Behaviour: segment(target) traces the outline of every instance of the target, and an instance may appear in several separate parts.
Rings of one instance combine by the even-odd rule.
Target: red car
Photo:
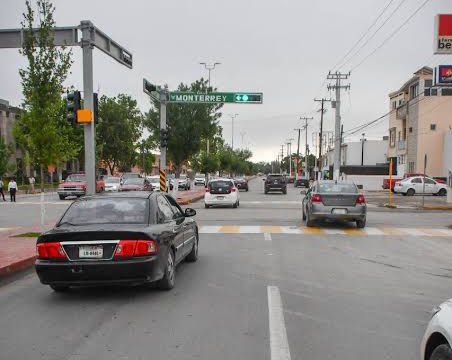
[[[86,177],[84,173],[76,173],[68,176],[64,182],[64,183],[60,184],[57,190],[60,199],[63,200],[69,196],[73,196],[80,197],[85,195],[87,186]],[[105,188],[105,182],[101,179],[96,179],[96,192],[103,192]]]
[[[120,192],[131,191],[152,191],[153,188],[150,182],[143,178],[139,178],[137,177],[135,178],[128,178],[124,179],[119,189]]]

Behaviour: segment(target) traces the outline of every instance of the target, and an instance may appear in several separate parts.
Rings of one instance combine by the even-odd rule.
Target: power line
[[[347,58],[347,57],[356,47],[365,37],[371,29],[378,21],[388,8],[393,2],[395,0],[389,0],[389,1],[376,18],[373,22],[366,30],[362,35],[354,44],[349,50],[332,68],[333,70]]]
[[[389,35],[381,44],[370,53],[361,60],[357,65],[352,68],[352,70],[355,70],[382,47],[383,47],[386,42],[387,42],[401,30],[427,3],[431,0],[425,0],[402,24],[401,24],[401,25],[395,29],[396,30]]]
[[[401,1],[393,10],[389,15],[383,22],[367,39],[352,55],[348,60],[341,64],[342,67],[346,64],[360,52],[376,35],[383,27],[392,17],[397,11],[406,1],[407,0],[401,0]]]

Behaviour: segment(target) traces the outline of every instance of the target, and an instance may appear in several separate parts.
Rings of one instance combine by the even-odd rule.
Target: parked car
[[[306,222],[306,226],[310,227],[314,225],[314,221],[319,220],[328,220],[355,221],[358,228],[364,228],[366,224],[367,207],[364,195],[359,192],[357,186],[353,183],[344,181],[320,180],[315,182],[309,190],[300,192],[304,195],[302,202],[302,217]]]
[[[402,177],[404,178],[396,177],[392,177],[392,181],[390,184],[390,179],[388,178],[383,179],[383,189],[387,189],[391,188],[392,192],[393,191],[396,183],[406,179],[409,178],[418,176],[422,177],[425,175],[421,173],[407,173]],[[426,175],[424,176],[429,177],[440,183],[446,184],[446,182],[444,178],[439,177],[437,178]]]
[[[142,178],[142,175],[140,173],[130,172],[126,172],[122,174],[121,179],[121,183],[125,181],[126,179],[133,178]]]
[[[283,193],[283,194],[287,194],[287,181],[285,176],[281,174],[268,174],[266,178],[262,180],[264,180],[265,181],[264,186],[264,190],[265,194],[266,194],[271,191],[279,191]]]
[[[188,175],[180,175],[178,182],[178,189],[190,190],[191,186],[190,179],[186,176]]]
[[[198,257],[198,226],[191,217],[197,214],[195,210],[188,208],[183,211],[172,197],[166,194],[143,192],[122,193],[88,196],[73,202],[53,229],[39,236],[37,240],[37,257],[35,268],[41,283],[49,285],[55,292],[65,291],[71,286],[123,284],[131,285],[157,283],[161,289],[172,289],[175,283],[175,266],[183,260],[196,261]]]
[[[154,175],[156,176],[147,176],[146,178],[152,188],[152,191],[159,192],[160,190],[160,176],[158,175]],[[169,186],[169,181],[167,178],[166,183],[166,192],[168,192]]]
[[[301,176],[296,176],[294,183],[294,187],[304,187],[308,188],[310,183],[310,182],[309,178]]]
[[[421,344],[420,355],[421,360],[452,360],[452,351],[451,347],[452,341],[452,299],[449,300],[434,308],[431,313],[431,318],[424,334]]]
[[[57,192],[59,196],[60,200],[64,200],[67,196],[73,196],[80,197],[86,195],[87,183],[85,173],[75,173],[68,176],[64,182],[58,186]],[[100,192],[104,191],[105,187],[105,183],[103,179],[98,178],[95,185],[96,187],[96,192]]]
[[[400,193],[404,195],[412,196],[416,194],[429,194],[443,196],[447,196],[447,185],[440,183],[432,178],[420,176],[408,178],[396,183],[394,187],[394,193]],[[424,178],[425,180],[425,186],[424,183]]]
[[[236,209],[239,205],[239,193],[235,185],[233,180],[229,179],[223,179],[219,179],[211,180],[208,184],[206,190],[205,196],[204,198],[205,208],[208,208],[212,206],[231,206]]]
[[[234,179],[234,182],[238,190],[242,190],[242,189],[246,191],[247,192],[249,191],[248,182],[246,178],[242,177],[243,178],[238,178]]]
[[[206,181],[205,176],[206,175],[200,174],[196,174],[194,180],[194,186],[201,185],[205,186]]]
[[[119,191],[121,177],[109,176],[104,176],[103,181],[104,179],[105,187],[105,191],[108,192],[114,192]]]
[[[133,191],[152,191],[153,189],[152,185],[149,182],[149,181],[143,178],[136,178],[133,177],[129,178],[123,179],[122,183],[119,189],[120,192]]]

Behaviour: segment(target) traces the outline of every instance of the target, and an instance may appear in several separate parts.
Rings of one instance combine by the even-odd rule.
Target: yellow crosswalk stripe
[[[367,235],[367,233],[362,229],[352,228],[348,228],[350,229],[343,229],[343,230],[347,235],[360,236]]]
[[[221,233],[239,233],[240,231],[240,226],[230,225],[224,225],[226,226],[221,226],[218,232]]]
[[[262,233],[269,233],[274,234],[283,232],[282,231],[281,226],[261,226],[260,228]]]
[[[302,228],[303,233],[308,234],[317,234],[319,235],[325,233],[318,227],[306,227]]]

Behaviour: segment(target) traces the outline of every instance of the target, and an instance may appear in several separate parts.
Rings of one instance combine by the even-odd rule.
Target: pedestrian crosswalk
[[[313,227],[298,226],[256,225],[252,226],[248,225],[228,225],[218,226],[204,225],[199,227],[199,233],[204,234],[259,234],[263,233],[274,234],[286,234],[309,235],[337,235],[360,236],[401,236],[430,237],[434,236],[443,237],[452,237],[452,229],[442,228],[411,228],[387,227],[367,227],[363,229],[353,228],[335,228]]]

